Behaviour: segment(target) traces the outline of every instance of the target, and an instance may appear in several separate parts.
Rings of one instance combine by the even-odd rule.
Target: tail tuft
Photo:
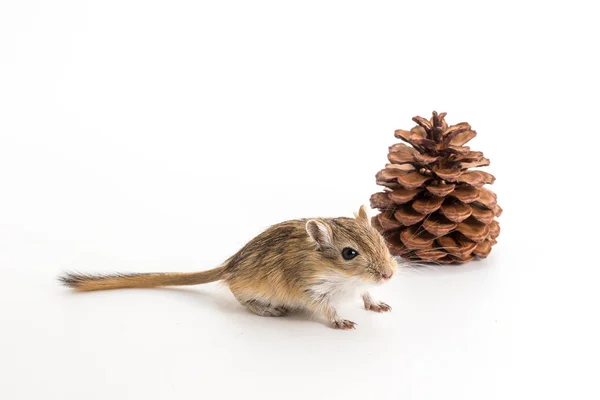
[[[64,286],[75,289],[82,289],[92,283],[102,281],[123,280],[150,275],[146,273],[134,273],[126,274],[122,273],[106,274],[90,274],[74,272],[67,272],[57,278]]]

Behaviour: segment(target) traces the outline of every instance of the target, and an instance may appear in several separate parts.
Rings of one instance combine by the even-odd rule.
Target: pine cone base
[[[502,212],[495,194],[483,186],[494,183],[494,175],[473,168],[488,166],[489,162],[481,152],[473,151],[465,144],[477,135],[467,122],[448,126],[445,120],[446,113],[439,114],[434,111],[430,120],[420,117],[412,118],[418,124],[409,131],[397,130],[394,135],[408,144],[400,143],[390,146],[388,156],[389,164],[376,174],[376,182],[385,189],[370,196],[371,207],[380,211],[371,221],[385,238],[392,254],[411,261],[431,262],[447,264],[468,262],[476,258],[484,258],[488,256],[500,232],[500,227],[496,219]]]

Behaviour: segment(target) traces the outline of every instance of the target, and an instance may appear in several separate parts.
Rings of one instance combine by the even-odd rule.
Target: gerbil
[[[391,311],[391,307],[384,303],[374,301],[366,290],[365,286],[389,281],[396,269],[396,262],[387,249],[384,239],[370,224],[365,208],[361,206],[354,218],[307,219],[293,220],[274,225],[253,239],[221,266],[211,270],[191,273],[159,273],[96,275],[69,273],[59,278],[65,285],[80,291],[89,291],[124,288],[148,288],[165,286],[202,284],[222,280],[226,283],[237,300],[252,312],[262,316],[283,316],[294,310],[302,309],[326,317],[331,326],[338,329],[353,329],[356,324],[339,316],[333,305],[334,300],[350,295],[360,289],[365,308],[377,312]]]

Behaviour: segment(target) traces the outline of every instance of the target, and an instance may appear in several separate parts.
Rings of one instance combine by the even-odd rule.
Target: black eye
[[[351,260],[356,257],[359,253],[355,250],[351,248],[347,247],[343,249],[341,254],[345,261],[346,260]]]

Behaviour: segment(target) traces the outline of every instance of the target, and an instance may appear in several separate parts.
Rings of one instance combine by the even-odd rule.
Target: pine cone
[[[391,253],[409,260],[444,263],[462,263],[470,261],[477,257],[486,258],[500,233],[499,225],[495,218],[501,215],[502,209],[498,204],[494,193],[482,186],[495,182],[494,176],[486,172],[470,169],[490,165],[481,152],[471,150],[465,144],[477,135],[467,122],[448,126],[445,120],[446,113],[437,114],[434,110],[431,120],[420,117],[412,118],[418,124],[409,131],[395,130],[395,136],[410,144],[397,143],[389,148],[388,160],[392,163],[376,174],[376,183],[384,187],[384,191],[370,196],[371,207],[380,210],[380,214],[373,217],[373,224],[387,240]]]

